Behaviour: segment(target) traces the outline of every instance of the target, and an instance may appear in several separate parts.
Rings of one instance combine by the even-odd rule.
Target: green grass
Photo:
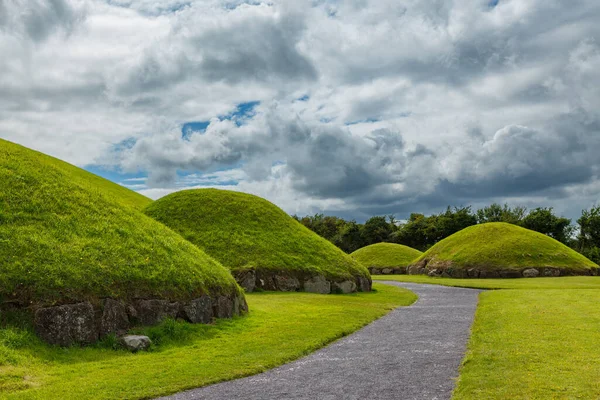
[[[305,293],[254,293],[246,295],[251,311],[246,317],[229,320],[220,320],[214,325],[194,325],[169,321],[160,326],[143,330],[160,343],[148,353],[133,354],[102,348],[54,348],[44,345],[22,329],[0,330],[0,397],[8,399],[123,399],[149,398],[261,372],[302,356],[356,330],[397,307],[412,304],[417,298],[412,292],[376,283],[374,292],[345,295],[320,295]]]
[[[380,268],[393,267],[406,267],[423,254],[420,251],[403,245],[390,243],[379,243],[364,247],[352,253],[351,256],[364,266],[368,268],[371,267]]]
[[[486,291],[481,293],[467,353],[463,361],[453,400],[487,399],[491,400],[520,399],[600,399],[600,348],[598,341],[600,330],[600,277],[570,277],[523,279],[468,279],[434,278],[423,276],[378,276],[373,279],[488,289],[507,289]]]
[[[239,290],[230,273],[217,262],[175,233],[142,213],[139,209],[150,203],[148,199],[120,186],[61,161],[0,139],[0,272],[0,302],[15,301],[22,305],[64,303],[108,297],[127,299],[133,297],[162,297],[175,300],[186,299],[209,292],[230,292]]]
[[[481,270],[519,270],[530,267],[551,267],[574,273],[585,273],[593,269],[599,269],[597,265],[582,255],[559,242],[545,235],[513,225],[504,223],[488,223],[469,227],[439,242],[422,255],[416,262],[425,261],[433,268],[437,266],[459,268],[477,268]]]
[[[567,277],[532,278],[530,279],[523,278],[513,279],[466,279],[444,278],[430,277],[422,275],[381,275],[372,277],[374,281],[390,281],[407,282],[469,288],[488,289],[600,289],[600,277],[579,276]]]
[[[311,275],[321,274],[330,279],[342,279],[369,275],[367,270],[337,247],[300,224],[275,205],[261,198],[243,193],[212,189],[202,189],[177,192],[157,200],[146,208],[146,213],[179,233],[185,238],[234,271],[252,268],[257,270],[278,271]]]
[[[600,347],[598,343],[600,332],[600,290],[591,290],[511,290],[486,292],[481,294],[468,351],[464,361],[453,400],[487,399],[600,399]]]

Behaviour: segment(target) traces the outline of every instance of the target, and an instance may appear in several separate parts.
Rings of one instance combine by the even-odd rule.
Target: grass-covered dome
[[[350,255],[367,268],[376,270],[389,269],[395,270],[405,268],[423,254],[422,252],[407,246],[393,243],[379,243],[370,245],[357,250]]]
[[[47,305],[100,299],[107,297],[123,300],[139,298],[161,298],[173,300],[192,299],[204,294],[231,294],[240,290],[229,271],[219,263],[166,227],[139,211],[152,201],[125,188],[59,160],[0,139],[0,303],[11,302],[23,305]]]
[[[149,205],[145,211],[148,215],[163,223],[179,233],[187,240],[197,245],[210,255],[232,270],[237,277],[240,272],[254,270],[259,275],[267,276],[270,274],[295,277],[300,280],[314,276],[322,276],[331,281],[355,280],[359,277],[369,279],[369,272],[357,262],[334,245],[306,228],[269,201],[253,195],[237,192],[214,189],[197,189],[177,192],[162,198]]]
[[[469,227],[439,242],[422,255],[410,268],[411,273],[423,273],[438,274],[446,271],[450,276],[497,277],[537,276],[536,271],[542,276],[569,275],[587,275],[597,273],[599,267],[584,256],[561,243],[543,234],[507,223],[487,223]]]

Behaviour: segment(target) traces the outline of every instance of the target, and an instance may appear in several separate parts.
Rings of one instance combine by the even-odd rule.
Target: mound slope
[[[213,259],[174,232],[138,211],[152,201],[143,196],[61,161],[0,139],[0,281],[0,300],[2,304],[33,309],[86,302],[86,308],[100,306],[108,298],[128,305],[140,299],[179,301],[183,302],[206,296],[227,296],[241,300],[239,289],[229,271]]]
[[[422,252],[407,246],[391,243],[379,243],[367,246],[353,252],[351,256],[368,269],[373,274],[392,274],[390,273],[402,274],[406,273],[406,267],[423,254]]]
[[[409,267],[409,274],[428,274],[432,276],[473,277],[487,278],[504,277],[523,277],[573,275],[597,275],[599,267],[587,258],[559,242],[545,235],[513,225],[505,223],[487,223],[467,228],[441,241],[426,252]]]
[[[145,210],[146,214],[167,225],[232,270],[238,281],[248,292],[257,287],[267,290],[295,291],[302,290],[324,293],[333,292],[348,292],[356,290],[370,290],[370,275],[366,269],[331,243],[310,231],[273,204],[259,197],[243,193],[213,189],[200,189],[176,192],[152,203]]]

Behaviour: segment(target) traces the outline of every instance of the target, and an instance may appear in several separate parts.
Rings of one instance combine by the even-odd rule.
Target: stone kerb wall
[[[158,299],[140,299],[127,303],[109,298],[104,299],[97,305],[90,302],[83,302],[50,307],[37,308],[34,312],[34,325],[36,333],[46,342],[55,345],[63,346],[92,344],[101,338],[111,334],[119,336],[123,335],[131,328],[135,326],[150,326],[155,325],[167,318],[180,318],[192,323],[211,323],[214,318],[231,318],[248,311],[248,307],[243,294],[229,295],[205,296],[186,302],[175,302]]]
[[[350,293],[358,291],[367,292],[371,291],[372,282],[370,278],[360,276],[353,279],[339,280],[336,281],[327,279],[321,275],[310,276],[294,275],[283,272],[269,272],[248,270],[240,272],[234,272],[234,276],[241,287],[247,292],[252,292],[258,289],[269,291],[282,291],[286,292],[299,291],[322,294],[339,293]]]

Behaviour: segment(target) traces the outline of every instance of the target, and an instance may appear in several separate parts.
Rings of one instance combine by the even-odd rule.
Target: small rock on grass
[[[152,342],[149,337],[145,336],[137,335],[128,335],[121,338],[121,342],[124,347],[133,352],[144,351],[148,349]]]

